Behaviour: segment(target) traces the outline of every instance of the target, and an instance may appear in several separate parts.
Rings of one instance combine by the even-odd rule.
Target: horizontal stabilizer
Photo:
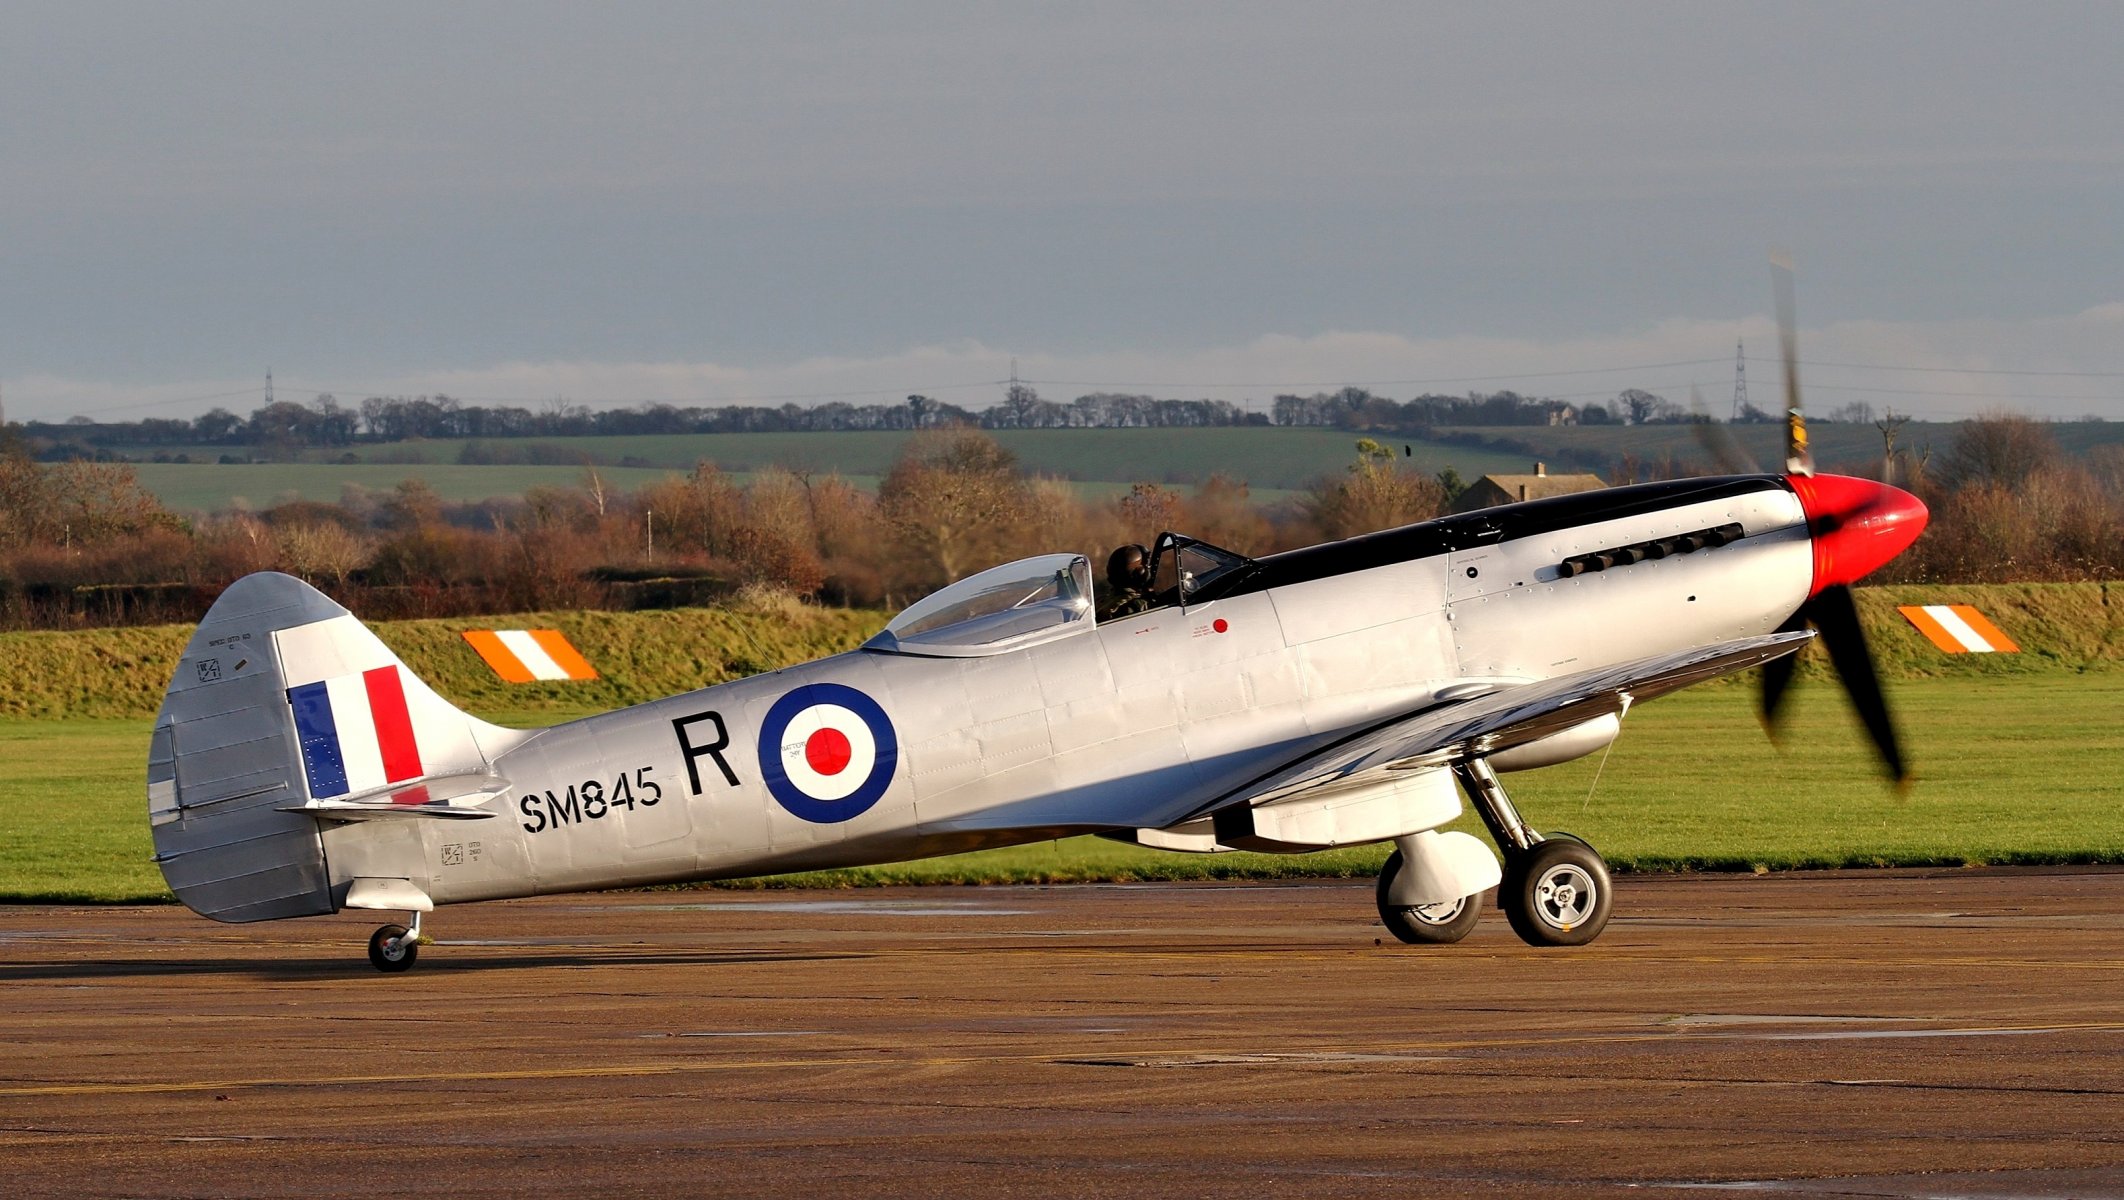
[[[307,805],[282,807],[279,811],[306,813],[320,820],[343,822],[385,818],[418,817],[453,820],[491,819],[498,814],[487,810],[434,803],[409,805],[384,802],[318,801]]]
[[[414,786],[396,785],[345,798],[313,799],[301,805],[284,806],[278,811],[308,814],[320,820],[346,822],[381,818],[418,817],[452,820],[490,819],[498,814],[481,806],[508,793],[508,782],[496,777],[477,775],[431,779]]]

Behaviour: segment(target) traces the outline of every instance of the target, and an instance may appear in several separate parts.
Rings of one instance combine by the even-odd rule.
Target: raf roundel
[[[888,789],[897,767],[898,745],[893,723],[880,705],[867,694],[846,685],[820,683],[798,688],[779,699],[762,721],[758,751],[762,775],[769,792],[784,809],[805,821],[833,824],[851,819],[870,809]]]

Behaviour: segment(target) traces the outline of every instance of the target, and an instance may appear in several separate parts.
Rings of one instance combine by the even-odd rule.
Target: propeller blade
[[[1818,630],[1845,689],[1868,732],[1891,778],[1899,784],[1908,783],[1909,775],[1854,600],[1849,585],[1839,584],[1822,589],[1802,609]]]
[[[1718,471],[1723,474],[1761,474],[1761,467],[1743,447],[1728,425],[1713,420],[1704,404],[1699,389],[1691,387],[1691,401],[1694,418],[1692,430],[1701,447],[1711,458]]]
[[[1800,654],[1788,654],[1765,663],[1761,669],[1761,719],[1773,742],[1777,740],[1783,702],[1795,677]],[[1800,632],[1808,625],[1804,608],[1780,626],[1779,633]]]
[[[1813,464],[1804,423],[1798,368],[1797,339],[1792,259],[1778,251],[1771,256],[1784,377],[1786,403],[1785,440],[1785,469],[1787,474],[1813,475]]]

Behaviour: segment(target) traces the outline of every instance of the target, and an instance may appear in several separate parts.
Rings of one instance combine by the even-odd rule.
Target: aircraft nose
[[[1788,477],[1807,517],[1814,553],[1814,578],[1811,595],[1831,586],[1854,583],[1894,558],[1911,545],[1926,527],[1930,513],[1916,496],[1878,481],[1833,475]]]

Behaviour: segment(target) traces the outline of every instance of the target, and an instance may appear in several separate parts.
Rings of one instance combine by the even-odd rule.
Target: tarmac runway
[[[2124,872],[2027,870],[1622,878],[1616,920],[1593,947],[1534,951],[1494,913],[1459,947],[1418,949],[1382,939],[1367,883],[606,894],[442,909],[414,971],[385,977],[363,957],[374,915],[220,927],[175,908],[0,908],[0,1192],[10,1195],[647,1194],[1354,1196],[1465,1194],[1607,1195],[2124,1196]]]

